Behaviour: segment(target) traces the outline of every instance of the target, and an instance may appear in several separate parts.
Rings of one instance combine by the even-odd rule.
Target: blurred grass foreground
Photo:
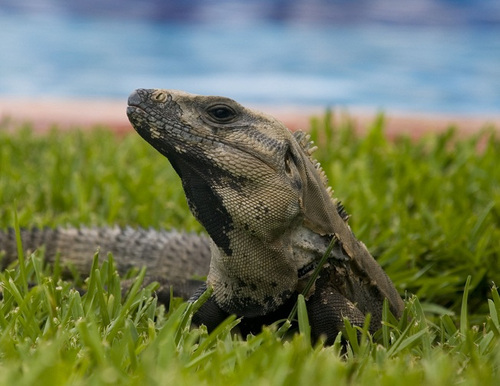
[[[398,322],[387,315],[384,327],[373,337],[346,324],[345,337],[351,338],[345,347],[339,340],[333,347],[311,347],[306,319],[302,318],[298,334],[282,340],[272,325],[257,336],[241,337],[231,330],[238,322],[231,318],[209,336],[204,328],[189,329],[191,310],[185,303],[176,303],[167,311],[151,296],[155,287],[140,288],[141,272],[129,293],[122,298],[119,278],[114,271],[112,259],[92,269],[91,277],[85,281],[86,295],[75,292],[73,283],[62,279],[60,267],[43,267],[43,250],[24,257],[0,275],[3,298],[0,302],[0,384],[254,384],[400,384],[402,377],[408,385],[476,384],[487,385],[500,383],[500,300],[495,284],[500,282],[500,171],[499,165],[500,143],[493,131],[486,130],[468,138],[458,138],[452,130],[413,141],[405,137],[390,141],[385,137],[383,116],[373,122],[371,130],[363,137],[357,136],[348,121],[332,128],[329,117],[312,121],[310,132],[320,149],[316,153],[334,189],[352,216],[350,223],[358,238],[366,243],[406,300],[405,316]],[[202,230],[188,211],[179,180],[166,160],[134,133],[119,139],[107,130],[61,132],[56,130],[41,137],[25,126],[14,131],[0,127],[0,228],[16,226],[15,212],[20,226],[122,225]]]

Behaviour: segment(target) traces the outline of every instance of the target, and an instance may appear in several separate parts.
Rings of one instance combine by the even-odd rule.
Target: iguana
[[[315,284],[305,297],[313,338],[326,337],[326,343],[331,343],[343,328],[345,317],[354,325],[363,325],[366,315],[371,314],[370,331],[374,333],[381,325],[383,301],[387,299],[392,313],[400,318],[403,308],[403,301],[390,280],[368,251],[364,244],[356,239],[347,222],[349,217],[341,204],[333,198],[326,177],[319,164],[311,156],[315,148],[303,132],[291,133],[282,123],[270,116],[247,108],[225,97],[195,95],[176,90],[138,89],[128,99],[127,115],[133,127],[143,138],[168,159],[180,178],[191,212],[204,227],[210,237],[173,232],[112,228],[24,230],[22,236],[25,247],[32,249],[45,243],[47,256],[53,256],[58,251],[82,272],[88,271],[93,253],[98,245],[102,252],[112,252],[120,269],[125,271],[132,266],[146,266],[149,272],[148,281],[155,280],[162,285],[159,292],[160,300],[168,301],[169,285],[173,286],[175,294],[194,301],[209,286],[214,293],[193,317],[194,323],[206,325],[210,331],[232,313],[242,318],[239,327],[243,333],[256,332],[264,325],[287,317],[301,291],[333,238],[336,243]],[[15,256],[14,235],[0,233],[0,249],[6,250],[7,262]],[[193,279],[208,274],[205,284]]]

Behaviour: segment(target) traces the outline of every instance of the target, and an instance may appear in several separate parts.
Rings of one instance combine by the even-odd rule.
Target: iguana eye
[[[163,101],[164,103],[167,98],[167,94],[164,92],[160,90],[158,90],[152,94],[152,99],[153,99],[158,102],[162,103]]]
[[[207,111],[207,112],[215,121],[224,123],[228,122],[232,120],[236,117],[236,113],[233,109],[228,106],[224,105],[217,105],[210,107]]]

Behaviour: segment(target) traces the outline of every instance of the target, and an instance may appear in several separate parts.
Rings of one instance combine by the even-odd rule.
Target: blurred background
[[[496,0],[254,0],[250,1],[192,0],[0,0],[0,98],[18,97],[41,98],[94,98],[125,99],[133,89],[141,87],[182,89],[194,93],[229,96],[243,103],[265,105],[364,108],[394,111],[482,114],[500,113],[500,1]]]

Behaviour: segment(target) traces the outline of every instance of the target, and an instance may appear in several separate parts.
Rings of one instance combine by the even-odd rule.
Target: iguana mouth
[[[146,113],[143,109],[138,106],[133,105],[129,105],[126,110],[127,116],[130,118],[134,118],[132,117],[136,114],[141,114],[146,115]]]
[[[128,104],[126,111],[128,117],[132,119],[135,114],[146,115],[147,115],[146,112],[143,107],[143,101],[140,95],[137,91],[134,91],[129,97],[127,102]]]
[[[128,98],[127,102],[129,106],[134,106],[138,107],[142,105],[144,101],[140,94],[138,90],[136,90],[130,94]]]
[[[130,108],[131,107],[135,107],[139,108],[143,102],[141,97],[137,90],[135,91],[129,95],[127,102],[128,103],[127,112],[127,114]]]
[[[126,111],[128,118],[132,121],[136,121],[140,117],[147,117],[147,113],[143,107],[143,101],[141,97],[137,91],[129,95],[128,101],[128,105]]]

